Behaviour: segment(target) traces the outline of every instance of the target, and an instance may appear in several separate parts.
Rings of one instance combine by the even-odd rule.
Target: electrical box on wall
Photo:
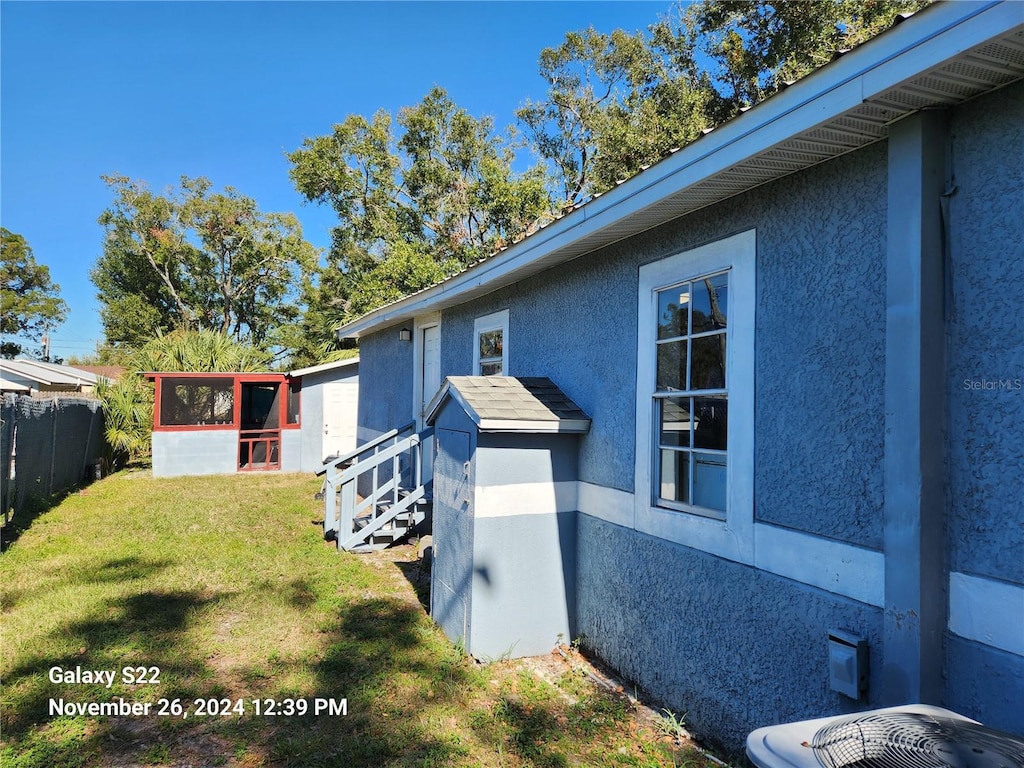
[[[828,634],[829,671],[830,688],[854,700],[860,700],[868,690],[868,641],[843,630],[830,630]]]

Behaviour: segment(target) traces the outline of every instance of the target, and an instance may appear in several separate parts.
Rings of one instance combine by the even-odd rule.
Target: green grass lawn
[[[371,556],[341,554],[321,541],[314,479],[282,474],[172,479],[120,472],[73,495],[37,518],[0,560],[2,611],[1,765],[5,768],[96,766],[712,766],[621,695],[592,683],[583,663],[551,658],[548,674],[538,674],[536,661],[479,665],[446,640],[422,609],[428,583],[410,546]],[[51,707],[63,702],[151,704],[149,714],[57,714]],[[54,669],[114,671],[114,682],[52,682]],[[128,682],[123,669],[137,668],[159,668],[158,683]],[[317,703],[336,712],[312,713]]]

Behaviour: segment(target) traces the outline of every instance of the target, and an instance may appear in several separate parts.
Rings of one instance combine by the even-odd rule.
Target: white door
[[[440,344],[440,326],[434,325],[422,328],[421,332],[422,352],[422,369],[420,373],[422,377],[421,400],[418,406],[419,412],[417,416],[417,428],[422,430],[425,426],[426,408],[441,385]],[[426,482],[432,479],[432,472],[434,453],[433,438],[428,438],[421,447],[422,469],[421,481]]]
[[[422,401],[419,406],[419,416],[421,420],[425,415],[426,407],[439,389],[441,382],[440,349],[440,327],[436,325],[422,329],[422,347],[423,351],[422,358],[423,363],[422,378],[423,383],[422,390]]]
[[[332,382],[323,384],[323,441],[322,446],[323,458],[333,455],[342,455],[350,452],[356,448],[356,431],[358,400],[358,382]]]

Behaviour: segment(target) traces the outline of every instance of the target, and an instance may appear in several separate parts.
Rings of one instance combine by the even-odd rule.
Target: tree
[[[107,343],[136,349],[161,332],[173,330],[213,330],[264,349],[274,345],[279,327],[296,322],[300,314],[298,302],[303,274],[316,269],[317,251],[303,239],[300,224],[292,214],[260,213],[254,201],[229,187],[215,194],[208,179],[182,177],[178,189],[155,195],[144,183],[121,176],[103,177],[114,194],[114,203],[99,219],[106,232],[103,254],[90,274],[98,290]]]
[[[549,165],[557,181],[560,208],[571,208],[601,189],[595,183],[595,166],[601,159],[601,146],[610,147],[615,129],[628,124],[628,114],[642,103],[644,94],[657,78],[655,59],[643,36],[618,30],[606,35],[591,28],[581,32],[569,32],[560,46],[542,50],[539,61],[540,76],[548,83],[547,99],[540,101],[528,100],[516,113],[536,151]]]
[[[568,33],[561,45],[541,51],[539,69],[548,86],[545,99],[527,102],[516,113],[535,152],[547,162],[556,181],[563,208],[568,210],[631,176],[735,115],[739,110],[772,95],[784,82],[793,80],[830,61],[837,52],[857,45],[890,25],[898,13],[919,9],[927,0],[816,0],[770,3],[759,0],[705,0],[699,3],[679,3],[674,14],[650,26],[648,35],[617,30],[607,35],[592,29]]]
[[[917,11],[932,0],[808,0],[770,3],[763,0],[705,0],[699,4],[679,5],[676,18],[663,20],[652,28],[655,39],[678,51],[681,47],[703,54],[711,65],[708,70],[718,93],[730,106],[729,117],[742,107],[753,105],[774,93],[787,82],[791,82],[828,63],[838,54],[864,42],[890,26],[899,14]]]
[[[37,262],[25,237],[0,227],[0,251],[2,255],[2,265],[0,269],[0,291],[2,295],[2,310],[0,314],[0,333],[3,337],[0,353],[5,358],[14,358],[23,351],[23,346],[13,339],[18,338],[38,343],[46,333],[64,321],[68,311],[67,304],[59,296],[60,286],[52,282],[48,267]]]
[[[330,205],[338,215],[327,265],[309,308],[335,324],[444,278],[522,236],[549,208],[543,171],[538,166],[520,174],[511,170],[517,144],[514,137],[496,135],[491,118],[475,118],[456,105],[444,90],[436,86],[415,106],[402,109],[397,117],[380,110],[371,119],[351,114],[329,134],[308,139],[290,155],[292,183],[308,201]]]
[[[97,392],[104,406],[106,437],[120,464],[149,454],[153,417],[153,386],[139,372],[160,371],[205,372],[240,372],[265,370],[270,362],[269,354],[247,343],[239,341],[226,334],[210,330],[176,330],[166,335],[162,333],[127,355],[125,361],[126,373],[116,381],[98,385]]]

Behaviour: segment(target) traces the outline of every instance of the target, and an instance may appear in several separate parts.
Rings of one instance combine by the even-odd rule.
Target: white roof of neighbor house
[[[1024,77],[1024,2],[999,1],[935,3],[812,73],[640,173],[489,258],[444,281],[358,318],[337,330],[340,337],[356,337],[421,314],[454,306],[749,190],[884,139],[890,124],[920,109],[961,103]]]
[[[291,371],[286,375],[294,378],[351,366],[359,363],[359,356],[338,361],[325,363],[314,366],[298,369]]]
[[[22,362],[26,362],[35,367],[71,377],[85,384],[89,384],[94,385],[108,378],[99,374],[76,367],[62,364],[57,364],[33,360],[22,360]]]
[[[27,393],[31,391],[31,387],[5,379],[0,376],[0,392],[22,392]]]
[[[25,359],[0,360],[0,372],[7,374],[8,379],[34,382],[50,386],[94,386],[100,377],[88,372],[66,366]]]

